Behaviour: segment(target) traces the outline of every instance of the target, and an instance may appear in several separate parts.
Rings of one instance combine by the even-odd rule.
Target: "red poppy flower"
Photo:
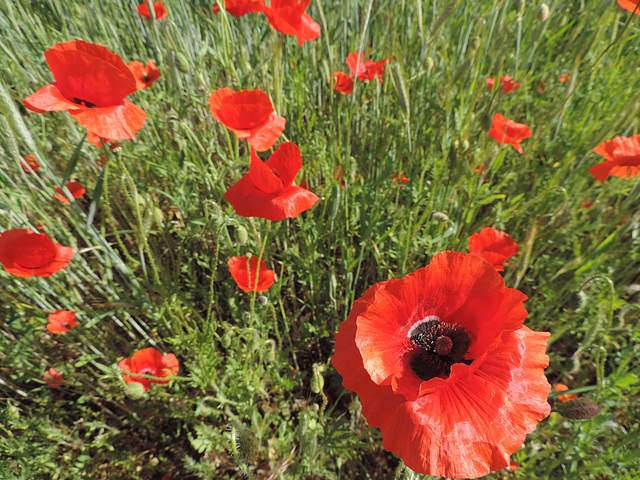
[[[543,94],[545,90],[545,87],[546,83],[539,80],[538,79],[537,83],[539,87],[538,90],[540,94]]]
[[[592,207],[594,203],[594,201],[593,201],[588,198],[584,200],[581,205],[581,208],[588,209]]]
[[[69,182],[66,186],[70,192],[74,199],[80,198],[82,196],[86,193],[85,187],[79,182]],[[55,186],[55,190],[58,194],[53,195],[53,198],[65,204],[70,204],[68,199],[59,186]]]
[[[564,395],[558,395],[557,397],[560,401],[565,402],[569,401],[570,400],[576,399],[579,397],[575,394],[571,393],[572,394]],[[555,385],[554,386],[554,390],[557,392],[566,391],[570,389],[564,384],[560,383],[559,383]]]
[[[399,183],[405,184],[405,185],[409,183],[409,179],[403,174],[401,174],[399,178],[396,174],[393,178],[392,181],[394,183],[400,182]],[[399,184],[399,188],[403,188],[403,186]]]
[[[349,75],[343,72],[335,72],[334,75],[335,79],[334,88],[339,92],[344,94],[351,95],[353,91],[354,82],[353,79],[353,75]]]
[[[489,133],[489,137],[496,139],[499,143],[506,144],[511,144],[519,153],[523,153],[523,150],[520,144],[521,140],[531,137],[531,131],[528,126],[514,122],[498,113],[493,118],[492,123],[492,127]]]
[[[56,368],[52,368],[45,372],[43,377],[43,381],[44,381],[48,384],[50,388],[59,388],[65,380],[62,375]]]
[[[286,122],[285,118],[277,115],[269,97],[262,90],[243,90],[237,93],[228,88],[222,88],[212,93],[209,99],[210,110],[214,118],[233,131],[239,139],[247,139],[251,147],[258,151],[265,151],[272,147],[282,133]]]
[[[46,328],[53,333],[63,333],[69,331],[77,326],[76,316],[76,312],[72,311],[64,310],[56,310],[48,315],[48,319],[49,323]]]
[[[225,7],[228,13],[236,17],[240,17],[250,13],[257,13],[264,12],[266,6],[263,0],[225,0]],[[220,6],[216,3],[213,8],[216,15],[220,12]]]
[[[305,12],[312,0],[303,0],[299,3],[298,0],[271,0],[270,7],[265,7],[264,11],[271,26],[276,30],[284,34],[296,36],[301,47],[305,41],[313,40],[319,37],[321,31],[320,26]]]
[[[604,157],[606,161],[593,166],[589,168],[589,172],[599,181],[604,181],[611,175],[622,178],[632,178],[636,176],[640,173],[640,135],[636,135],[628,138],[621,136],[605,142],[594,148],[594,152]]]
[[[241,257],[233,257],[229,259],[228,264],[231,274],[240,289],[246,292],[252,291],[263,292],[272,286],[275,280],[275,271],[268,270],[264,261],[260,261],[260,265],[258,269],[258,257],[252,256],[248,261],[246,256]],[[256,270],[258,270],[257,285],[256,284]]]
[[[142,90],[151,87],[154,82],[159,79],[161,75],[160,71],[152,60],[149,60],[145,67],[140,61],[133,61],[129,63],[128,67],[135,77],[137,89]]]
[[[482,173],[484,170],[485,165],[480,165],[482,166],[476,166],[475,168],[475,172],[478,173]]]
[[[504,271],[503,263],[511,257],[519,252],[519,247],[515,240],[507,234],[489,227],[484,227],[479,234],[474,232],[469,238],[469,253],[478,255],[494,266],[497,271]]]
[[[382,83],[383,79],[382,75],[385,73],[384,68],[387,62],[392,60],[392,57],[375,62],[371,60],[364,61],[364,56],[360,57],[360,62],[358,62],[358,56],[357,51],[348,55],[346,61],[348,67],[358,80],[373,80],[377,75],[379,78],[379,82]]]
[[[31,155],[24,156],[21,165],[24,171],[28,173],[31,171],[35,172],[39,169],[41,165],[40,165],[35,156],[30,154]],[[30,166],[31,170],[29,168]]]
[[[521,84],[515,82],[513,78],[509,76],[500,76],[498,84],[502,84],[501,92],[510,92],[520,88]],[[487,78],[487,84],[489,92],[491,93],[495,82],[495,80],[491,78]]]
[[[145,122],[146,114],[142,109],[124,98],[137,90],[133,75],[119,56],[112,53],[107,48],[80,40],[75,40],[57,44],[44,53],[46,59],[56,81],[44,87],[22,101],[28,109],[39,113],[66,110],[84,127],[91,132],[102,137],[116,140],[132,138]]]
[[[246,217],[256,217],[276,221],[295,217],[302,212],[312,207],[317,202],[318,197],[310,191],[294,185],[293,181],[302,164],[300,150],[296,145],[290,142],[283,142],[265,163],[257,155],[254,150],[251,150],[250,171],[226,191],[225,197],[232,205],[237,214]]]
[[[45,233],[37,234],[27,229],[14,228],[3,232],[0,236],[0,262],[8,273],[21,277],[37,276],[42,277],[48,277],[64,268],[72,259],[74,252],[73,248],[60,245],[53,242]]]
[[[431,264],[401,279],[395,279],[374,285],[357,301],[336,336],[335,353],[331,361],[343,378],[343,385],[359,395],[363,413],[371,426],[381,428],[384,448],[398,454],[409,468],[419,473],[447,477],[477,477],[508,466],[510,456],[551,410],[546,399],[550,389],[543,370],[549,364],[545,349],[549,333],[533,331],[522,325],[527,313],[523,305],[526,296],[517,290],[505,287],[502,277],[486,262],[474,255],[455,252],[441,252],[433,257]]]
[[[571,76],[567,74],[559,74],[558,77],[560,82],[563,83],[569,82],[571,80]]]
[[[640,7],[638,6],[639,2],[636,0],[617,0],[617,2],[622,8],[631,12],[635,12],[636,14],[640,14]]]
[[[143,385],[145,392],[148,391],[151,383],[161,384],[163,385],[169,383],[169,380],[158,380],[128,375],[131,374],[139,374],[152,376],[162,378],[177,374],[179,370],[179,363],[175,355],[171,353],[164,355],[152,346],[138,351],[130,358],[125,359],[119,362],[119,366],[125,373],[122,374],[124,380],[129,384],[138,382]]]
[[[167,10],[164,5],[162,1],[152,2],[153,4],[155,16],[156,19],[159,20],[165,19],[167,16]],[[138,11],[141,16],[151,19],[151,17],[148,5],[145,0],[143,4],[137,6]]]

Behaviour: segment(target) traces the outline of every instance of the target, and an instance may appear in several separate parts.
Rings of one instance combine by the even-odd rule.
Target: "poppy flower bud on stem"
[[[549,13],[549,9],[547,5],[543,3],[539,6],[536,17],[539,21],[544,22],[548,19]]]
[[[484,131],[488,132],[490,131],[492,127],[493,121],[491,116],[487,114],[483,114],[481,118],[481,122],[480,123],[481,127]]]
[[[241,225],[238,225],[235,231],[235,237],[236,241],[240,246],[244,246],[247,243],[248,239],[248,233],[245,227]]]
[[[186,57],[181,53],[177,53],[175,60],[177,69],[182,73],[185,74],[189,73],[190,69],[189,67],[189,63]]]
[[[231,442],[231,452],[238,463],[239,466],[245,466],[254,462],[256,458],[258,446],[256,436],[249,429],[238,423],[229,424],[229,438]]]
[[[446,214],[441,212],[435,211],[434,213],[433,211],[431,218],[436,221],[440,223],[447,223],[449,222],[449,218]]]
[[[584,398],[578,398],[561,403],[556,405],[556,412],[568,419],[578,420],[593,418],[601,412],[601,407],[591,400]]]

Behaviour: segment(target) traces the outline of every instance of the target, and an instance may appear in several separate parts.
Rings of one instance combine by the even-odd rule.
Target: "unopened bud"
[[[125,391],[126,395],[133,400],[138,400],[143,397],[145,392],[144,387],[141,383],[135,382],[126,386]]]
[[[579,398],[564,402],[556,406],[556,411],[565,418],[572,419],[589,419],[594,417],[602,411],[601,407],[594,402],[586,398]]]
[[[259,305],[263,306],[267,304],[268,302],[268,298],[265,296],[259,296],[257,300],[258,300]]]
[[[431,218],[436,221],[440,223],[445,223],[449,222],[449,218],[446,214],[441,212],[435,211],[434,213],[433,211]]]
[[[311,380],[311,391],[316,394],[320,394],[323,390],[324,386],[324,380],[323,376],[321,372],[321,368],[319,364],[314,364],[312,368],[313,368],[313,376]]]
[[[548,19],[549,13],[549,7],[544,3],[539,6],[536,17],[539,21],[544,22]]]
[[[110,148],[111,152],[116,153],[120,152],[122,150],[122,146],[120,143],[116,142],[113,142],[109,144],[109,150]]]
[[[240,463],[246,465],[254,463],[257,456],[258,443],[255,434],[239,423],[234,423],[229,426],[229,428],[231,447],[234,458]]]
[[[185,74],[189,73],[190,69],[189,63],[186,57],[181,53],[177,53],[176,57],[175,58],[175,63],[177,68],[180,72]]]
[[[468,150],[470,145],[468,140],[467,139],[463,139],[460,143],[460,150],[464,152]]]
[[[481,119],[480,123],[481,127],[484,131],[488,132],[491,130],[493,123],[492,117],[487,114],[484,114]]]
[[[247,243],[248,239],[248,233],[246,229],[246,228],[239,224],[235,231],[235,238],[238,245],[243,246]]]

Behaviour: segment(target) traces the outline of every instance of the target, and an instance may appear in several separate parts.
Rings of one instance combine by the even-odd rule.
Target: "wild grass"
[[[329,479],[420,478],[398,467],[400,459],[381,448],[381,434],[362,417],[357,396],[345,390],[330,362],[334,334],[356,300],[371,284],[415,271],[441,250],[467,251],[467,238],[487,225],[506,231],[521,245],[521,253],[506,265],[505,282],[529,295],[527,326],[550,333],[548,379],[598,403],[604,411],[592,420],[568,421],[552,412],[512,457],[522,468],[495,472],[486,478],[636,479],[640,437],[637,410],[640,388],[638,305],[640,250],[640,184],[637,179],[594,180],[587,169],[602,159],[591,150],[612,137],[637,134],[640,108],[639,19],[610,1],[550,0],[548,21],[536,20],[538,4],[527,1],[521,17],[510,0],[471,2],[432,0],[313,2],[308,12],[322,27],[321,37],[303,45],[274,31],[262,15],[212,15],[212,2],[166,0],[168,19],[151,22],[138,16],[134,1],[1,1],[0,5],[0,229],[40,227],[57,242],[77,250],[70,267],[51,277],[21,279],[0,271],[0,395],[4,403],[0,423],[0,478],[41,479],[126,479],[195,478]],[[128,61],[153,59],[162,71],[161,80],[130,98],[149,114],[144,128],[116,154],[82,142],[72,178],[87,186],[86,198],[65,206],[51,198],[85,132],[66,112],[40,115],[25,110],[21,100],[53,80],[42,53],[56,43],[79,38],[105,46]],[[321,199],[314,208],[294,219],[271,223],[237,216],[222,195],[248,170],[248,148],[211,117],[206,99],[221,87],[265,90],[287,121],[284,138],[300,146],[304,165],[299,175]],[[154,386],[142,399],[128,397],[116,363],[148,345],[176,354],[181,364],[180,377],[167,386]],[[229,258],[262,250],[278,280],[261,301],[236,287],[225,264]],[[346,55],[361,50],[375,59],[393,57],[382,82],[357,82],[352,97],[335,92],[330,81],[334,71],[346,71]],[[530,126],[534,136],[523,141],[523,154],[488,137],[481,127],[481,117],[497,113]],[[50,335],[45,328],[48,312],[61,308],[78,311],[79,326],[64,335]],[[485,79],[509,74],[524,86],[516,92],[488,94]],[[54,391],[41,380],[45,369],[58,367],[67,381]],[[43,167],[34,175],[21,170],[20,159],[34,153]],[[391,178],[402,173],[411,180],[401,188]],[[105,170],[96,165],[100,155],[108,158]],[[344,186],[333,173],[338,166],[344,174]],[[560,83],[559,74],[571,75],[570,82]]]

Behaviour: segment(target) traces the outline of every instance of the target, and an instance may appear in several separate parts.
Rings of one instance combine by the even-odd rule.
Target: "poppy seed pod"
[[[236,228],[235,233],[235,238],[238,245],[243,246],[247,243],[248,239],[248,233],[245,227],[241,225],[240,225]]]
[[[145,394],[145,390],[144,386],[140,383],[135,383],[128,384],[125,388],[125,394],[133,400],[138,400],[142,398]]]
[[[601,412],[601,407],[591,400],[584,398],[577,398],[562,403],[556,406],[556,410],[559,414],[568,419],[580,420],[593,418]]]
[[[544,22],[548,19],[549,13],[549,9],[547,5],[543,3],[539,6],[536,17],[539,21]]]
[[[176,67],[181,73],[185,74],[189,73],[190,69],[189,67],[189,63],[186,57],[181,53],[177,53],[175,60]]]

